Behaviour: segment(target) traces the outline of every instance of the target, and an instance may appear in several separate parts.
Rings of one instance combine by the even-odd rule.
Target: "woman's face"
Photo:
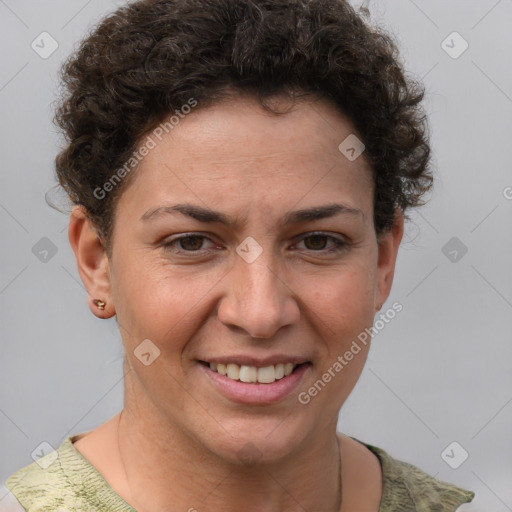
[[[115,219],[112,259],[108,263],[108,288],[98,295],[114,305],[130,370],[126,378],[125,406],[158,417],[158,421],[180,431],[223,458],[239,457],[248,450],[269,460],[286,455],[308,437],[336,426],[339,409],[353,388],[364,366],[369,346],[359,343],[361,350],[333,376],[332,366],[347,352],[360,333],[372,325],[375,313],[389,293],[398,246],[402,235],[402,221],[378,243],[373,222],[373,181],[363,155],[352,161],[337,147],[355,131],[349,120],[340,116],[328,102],[298,103],[292,111],[276,118],[265,113],[255,100],[238,99],[188,113],[169,133],[152,137],[157,145],[143,158],[133,180],[119,199]],[[291,375],[268,383],[242,383],[207,368],[207,362],[242,366],[243,379],[253,380],[261,367],[260,377],[270,381],[282,375],[281,363],[303,363]],[[331,367],[331,380],[314,393],[307,392]],[[235,377],[237,366],[229,366],[230,375]]]

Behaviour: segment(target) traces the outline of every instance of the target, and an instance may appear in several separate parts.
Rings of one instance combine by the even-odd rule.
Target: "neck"
[[[335,423],[328,430],[312,434],[287,458],[277,461],[249,464],[220,457],[198,441],[155,414],[154,410],[142,411],[139,400],[136,409],[127,406],[119,416],[116,442],[125,480],[121,487],[129,494],[124,499],[140,512],[169,512],[169,504],[177,511],[202,512],[220,512],[244,510],[248,512],[276,512],[284,510],[311,510],[320,509],[327,512],[339,512],[341,508],[341,461]]]

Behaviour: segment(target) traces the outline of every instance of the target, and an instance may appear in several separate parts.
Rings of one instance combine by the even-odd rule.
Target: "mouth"
[[[284,363],[280,363],[273,365],[269,365],[262,367],[234,364],[236,363],[221,363],[202,361],[199,362],[213,371],[232,380],[247,383],[271,384],[276,381],[288,376],[298,369],[301,365],[309,364],[309,362],[298,364],[290,362]]]
[[[234,363],[211,362],[199,360],[199,365],[215,388],[223,395],[233,401],[248,404],[266,404],[280,401],[292,393],[297,387],[312,365],[310,361],[299,363],[287,362],[273,365],[257,366],[241,365]]]

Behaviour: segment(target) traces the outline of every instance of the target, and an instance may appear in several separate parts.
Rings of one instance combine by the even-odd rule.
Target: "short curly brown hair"
[[[74,204],[84,206],[90,219],[98,229],[109,254],[117,198],[133,176],[133,172],[102,199],[95,193],[132,155],[142,137],[193,97],[201,109],[237,92],[256,96],[267,111],[274,112],[265,101],[283,93],[292,99],[304,96],[326,99],[351,119],[365,146],[365,156],[372,168],[374,180],[374,221],[376,233],[381,234],[393,226],[396,206],[402,210],[423,204],[422,197],[432,186],[427,117],[421,105],[425,89],[418,81],[406,76],[392,37],[369,23],[345,0],[139,0],[122,7],[104,19],[88,36],[62,67],[63,95],[56,111],[56,121],[66,137],[67,145],[56,158],[56,171],[59,182]]]

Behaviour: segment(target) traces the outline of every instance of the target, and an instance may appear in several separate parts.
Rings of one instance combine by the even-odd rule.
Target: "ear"
[[[387,299],[389,295],[393,281],[395,266],[398,250],[404,231],[404,220],[402,211],[398,207],[395,211],[395,220],[392,228],[378,238],[378,254],[377,277],[376,302],[376,312],[380,310]]]
[[[75,255],[78,271],[88,293],[89,306],[93,314],[100,318],[109,318],[115,315],[115,311],[111,291],[110,268],[108,258],[97,230],[87,215],[84,206],[76,206],[71,213],[68,231],[69,241]],[[101,311],[94,302],[95,298],[106,302],[105,308]]]

